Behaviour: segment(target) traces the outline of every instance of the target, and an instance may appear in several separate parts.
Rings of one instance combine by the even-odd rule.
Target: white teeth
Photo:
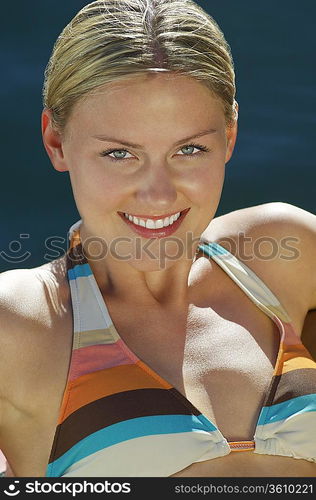
[[[155,229],[155,223],[154,221],[149,219],[149,220],[146,221],[146,228],[153,229]],[[136,220],[135,223],[136,224],[137,224]]]
[[[144,220],[133,216],[126,213],[124,215],[125,217],[135,224],[150,229],[157,229],[171,225],[180,217],[181,213],[182,212],[178,212],[178,213],[164,219],[154,220],[150,219]]]
[[[164,223],[163,219],[160,219],[156,221],[155,224],[155,226],[158,230],[158,228],[162,228],[163,226],[163,221]]]

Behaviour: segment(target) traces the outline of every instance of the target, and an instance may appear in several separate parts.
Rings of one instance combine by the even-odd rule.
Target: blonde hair
[[[168,71],[192,77],[204,83],[222,103],[227,125],[231,125],[236,117],[235,86],[235,78],[234,67],[230,48],[216,21],[192,0],[97,0],[83,7],[64,29],[55,42],[52,53],[46,68],[43,89],[43,106],[51,110],[53,126],[63,134],[74,105],[77,101],[103,85],[155,70]]]

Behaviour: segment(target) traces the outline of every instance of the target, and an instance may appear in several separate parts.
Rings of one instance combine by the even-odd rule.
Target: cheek
[[[210,199],[216,199],[220,197],[223,186],[225,174],[225,166],[223,162],[220,166],[214,162],[209,162],[209,164],[195,170],[187,181],[188,188],[191,194],[191,198],[195,199],[201,203]]]
[[[122,195],[122,182],[114,176],[107,175],[104,169],[97,168],[93,165],[89,165],[86,161],[84,165],[77,164],[75,167],[69,170],[74,197],[78,207],[85,208],[107,207],[116,206],[118,203]]]

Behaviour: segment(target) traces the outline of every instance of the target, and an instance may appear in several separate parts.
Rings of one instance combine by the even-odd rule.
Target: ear
[[[235,101],[234,108],[235,113],[234,122],[232,126],[231,127],[227,127],[226,131],[227,143],[227,148],[225,160],[225,164],[231,159],[235,146],[237,137],[238,129],[238,112],[239,106],[237,102],[238,101]]]
[[[42,113],[41,120],[42,135],[44,146],[49,157],[52,163],[54,168],[58,171],[69,171],[65,161],[62,142],[62,137],[60,133],[53,127],[52,122],[52,114],[49,109],[45,108]]]

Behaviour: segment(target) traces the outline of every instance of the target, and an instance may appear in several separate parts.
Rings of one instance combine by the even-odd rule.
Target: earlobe
[[[46,108],[42,112],[41,121],[41,125],[43,142],[44,146],[54,168],[58,171],[68,171],[64,156],[62,144],[62,139],[61,134],[52,126],[51,111]]]

